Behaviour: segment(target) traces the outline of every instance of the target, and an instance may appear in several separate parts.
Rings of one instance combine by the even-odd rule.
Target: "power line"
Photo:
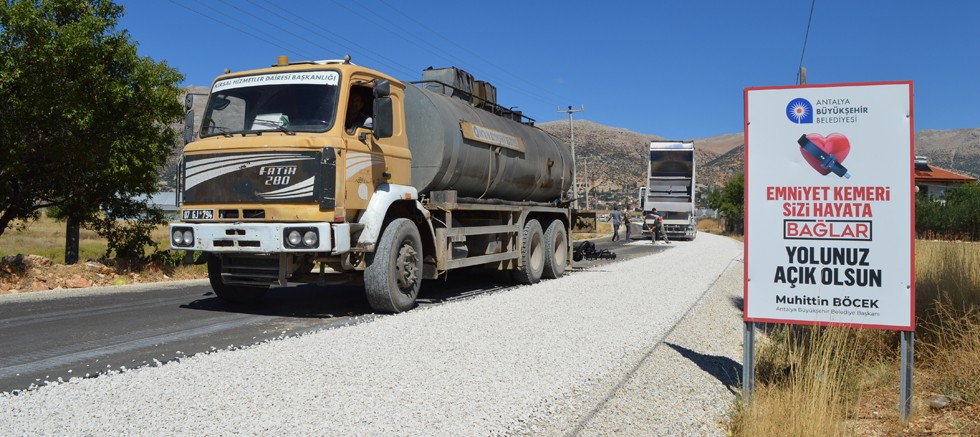
[[[257,20],[266,24],[270,24],[271,26],[297,38],[305,41],[315,46],[318,46],[318,44],[303,37],[294,33],[287,28],[286,28],[266,22],[264,18],[258,16],[248,11],[238,7],[230,3],[226,0],[218,0],[224,4],[228,7],[236,10]]]
[[[562,99],[564,98],[546,89],[541,88],[539,83],[532,83],[523,78],[512,73],[506,69],[483,57],[477,53],[449,38],[420,22],[385,0],[379,0],[380,2],[406,19],[414,23],[423,29],[465,52],[469,54],[493,68],[531,86],[531,87],[550,94],[550,98],[527,90],[521,87],[515,86],[511,83],[501,81],[501,83],[509,85],[514,89],[530,97],[537,99],[543,103],[552,98]],[[425,43],[430,46],[437,47],[427,42]],[[450,57],[459,58],[454,55],[450,54]],[[491,75],[485,75],[487,78]],[[436,47],[441,51],[441,48]]]
[[[402,22],[413,22],[420,28],[458,47],[459,45],[390,4],[381,1],[387,9],[395,12],[401,19],[396,21],[379,14],[366,16],[359,10],[368,8],[356,8],[339,1],[336,5],[366,20],[373,22],[381,20],[388,24],[382,28],[393,35],[403,38],[407,38],[418,43],[418,48],[440,57],[450,60],[449,63],[464,66],[465,70],[484,80],[490,79],[494,76],[481,73],[479,69],[474,68],[453,52],[447,51],[440,46],[432,43],[419,35],[418,29],[409,29],[401,25]],[[496,82],[500,91],[512,91],[542,102],[549,102],[551,98],[538,94],[531,90],[519,86],[511,82],[491,80]],[[490,62],[482,60],[491,66],[503,70]],[[471,52],[461,47],[464,51]]]
[[[284,9],[276,9],[254,0],[248,0],[254,5],[261,8],[278,17],[302,28],[311,26],[322,33],[316,34],[328,40],[337,43],[357,55],[357,50],[367,53],[366,58],[376,60],[380,65],[385,65],[408,75],[416,74],[413,69],[400,64],[382,55],[356,43],[313,22]],[[316,47],[329,51],[330,49],[310,40],[300,37]],[[287,17],[279,13],[280,10],[306,23],[305,25]],[[261,21],[266,22],[262,17],[255,17]],[[324,35],[323,32],[333,36],[333,38]],[[337,39],[347,43],[346,45],[337,41]]]
[[[289,53],[296,54],[303,57],[304,55],[289,48],[255,34],[242,29],[190,7],[179,3],[174,0],[169,0],[171,3],[181,7],[202,16],[234,30],[261,41],[284,50]]]
[[[241,33],[302,58],[313,60],[318,58],[300,52],[293,48],[287,46],[288,42],[280,42],[274,39],[257,34],[233,25],[225,21],[173,0],[168,0],[174,4]],[[258,28],[274,28],[282,31],[317,48],[327,51],[331,49],[301,36],[281,26],[277,25],[262,17],[244,10],[224,0],[220,1],[227,6],[264,24]],[[404,72],[412,70],[399,65],[390,63],[382,55],[368,56],[368,58],[375,58],[378,63]],[[266,9],[270,12],[303,28],[301,24],[280,15],[274,10]],[[336,42],[330,38],[317,33],[326,40]],[[306,22],[321,30],[324,29],[308,21]],[[338,44],[350,50],[352,49],[342,44]],[[362,50],[371,52],[367,49],[359,46]],[[267,8],[261,5],[256,4],[256,6]]]
[[[384,29],[393,34],[395,33],[392,29],[397,27],[403,34],[403,35],[416,41],[422,45],[426,45],[442,53],[447,57],[452,58],[453,54],[444,50],[440,47],[432,44],[417,35],[419,34],[403,27],[399,23],[389,19],[379,14],[368,16],[361,13],[361,11],[348,5],[348,1],[335,2],[336,5],[364,19],[372,21],[382,20],[388,24]],[[410,18],[406,16],[404,18]]]
[[[263,10],[262,14],[250,12],[232,2],[220,0],[228,11],[234,11],[241,15],[234,19],[224,16],[215,16],[193,7],[180,3],[176,0],[169,0],[171,3],[233,30],[291,54],[309,59],[317,59],[302,52],[287,40],[255,31],[257,29],[273,29],[311,47],[327,51],[336,50],[336,46],[329,48],[293,31],[289,26],[282,26],[269,17],[262,15],[267,13],[300,28],[313,29],[310,33],[351,51],[355,54],[360,51],[365,57],[414,79],[419,75],[416,69],[408,67],[330,31],[321,25],[296,14],[286,9],[276,9],[266,4],[252,0],[248,0],[252,5]],[[366,17],[355,9],[338,4],[359,17],[376,21],[380,18],[391,25],[381,27],[397,37],[396,28],[422,45],[433,48],[425,50],[434,54],[438,52],[463,63],[460,58],[419,36],[417,29],[407,29],[394,21],[378,15]],[[405,20],[413,22],[421,28],[461,49],[482,61],[487,65],[514,77],[510,72],[447,38],[382,0],[384,4],[401,16]],[[510,90],[522,94],[542,103],[546,103],[552,99],[519,86],[509,81],[499,81]],[[258,22],[260,26],[250,27],[246,24],[240,27],[230,23],[243,18],[247,20]],[[557,95],[532,83],[539,90],[555,96]],[[525,79],[517,78],[529,84]]]
[[[808,37],[809,32],[812,21],[813,12],[815,4],[815,0],[811,0],[811,7],[808,21],[807,30],[806,30],[804,42],[799,65],[797,72],[797,84],[800,84],[801,75],[803,60],[805,53]]]

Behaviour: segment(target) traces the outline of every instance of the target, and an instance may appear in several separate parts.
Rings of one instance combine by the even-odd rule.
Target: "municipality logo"
[[[786,108],[786,114],[790,121],[799,124],[808,124],[813,123],[813,107],[809,101],[803,98],[796,98],[789,102]]]

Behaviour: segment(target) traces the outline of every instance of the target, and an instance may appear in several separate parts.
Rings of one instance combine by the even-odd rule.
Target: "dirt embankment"
[[[149,265],[137,271],[107,264],[92,260],[84,261],[74,265],[57,264],[47,258],[35,255],[18,254],[0,258],[0,294],[31,292],[58,289],[92,287],[201,278],[206,277],[202,269],[180,268],[166,268],[156,265]]]

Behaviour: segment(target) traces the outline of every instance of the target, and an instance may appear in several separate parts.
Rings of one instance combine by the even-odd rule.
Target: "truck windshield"
[[[692,151],[674,150],[676,151],[650,151],[650,176],[685,176],[689,179],[694,170],[693,163],[694,153]]]
[[[322,132],[330,129],[335,121],[337,103],[339,74],[333,71],[320,71],[238,77],[219,81],[214,84],[202,120],[200,137],[237,134],[260,133],[267,131],[279,131],[288,133],[303,132]]]

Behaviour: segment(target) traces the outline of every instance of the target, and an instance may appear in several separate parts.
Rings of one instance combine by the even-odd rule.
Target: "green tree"
[[[918,235],[930,238],[944,238],[976,240],[980,239],[980,192],[980,183],[975,182],[959,186],[947,188],[944,200],[921,196],[916,196],[916,218],[915,227]]]
[[[182,119],[179,84],[184,78],[176,69],[137,54],[137,47],[127,31],[115,28],[124,10],[110,0],[0,0],[0,159],[0,236],[16,220],[33,220],[43,208],[55,207],[70,224],[90,226],[104,235],[128,235],[138,240],[148,228],[123,224],[117,218],[134,218],[144,223],[163,222],[159,211],[146,212],[146,196],[154,191],[157,172],[178,140],[170,125]],[[120,255],[143,255],[117,252],[126,245],[110,243],[110,250]]]
[[[707,197],[707,203],[710,208],[716,209],[725,220],[726,231],[741,234],[744,232],[743,226],[744,214],[744,175],[740,173],[726,182],[724,186],[709,193]]]

